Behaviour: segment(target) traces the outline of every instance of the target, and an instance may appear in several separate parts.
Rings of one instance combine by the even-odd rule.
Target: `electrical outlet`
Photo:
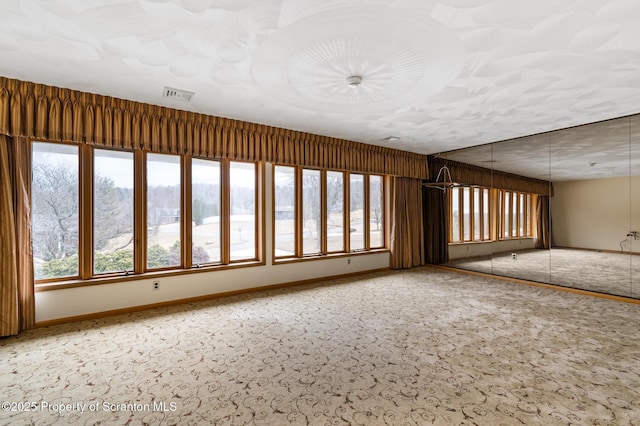
[[[512,260],[517,260],[517,253],[512,253]]]
[[[351,259],[347,259],[347,264],[351,264]]]
[[[159,281],[154,281],[153,284],[153,290],[155,291],[159,290]]]

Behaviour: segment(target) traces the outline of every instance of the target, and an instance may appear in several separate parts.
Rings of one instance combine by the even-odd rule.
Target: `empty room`
[[[628,0],[510,1],[480,0],[326,1],[314,0],[6,0],[0,8],[0,425],[29,424],[404,425],[637,424],[640,414],[640,3]]]

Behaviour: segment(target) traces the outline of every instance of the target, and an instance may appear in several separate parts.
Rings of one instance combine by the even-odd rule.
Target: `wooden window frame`
[[[380,250],[387,250],[388,242],[388,231],[389,225],[387,221],[389,208],[388,191],[389,180],[385,175],[361,173],[351,173],[347,171],[328,169],[321,169],[299,166],[282,165],[282,166],[294,168],[294,192],[295,196],[294,221],[295,255],[275,256],[276,237],[275,232],[275,202],[272,203],[272,230],[274,231],[272,249],[274,263],[283,263],[308,259],[316,259],[320,257],[364,253]],[[302,189],[303,170],[315,170],[320,172],[321,207],[320,216],[321,223],[320,230],[320,243],[321,249],[320,253],[312,253],[304,254],[303,249],[303,223]],[[328,187],[327,178],[328,172],[342,173],[343,207],[343,251],[328,251],[328,230],[327,193]],[[350,175],[359,175],[363,177],[363,230],[364,248],[351,251],[350,230]],[[371,248],[370,239],[370,176],[380,177],[381,183],[381,195],[382,217],[381,222],[383,237],[383,246]],[[272,197],[275,201],[275,177],[272,182]],[[275,168],[281,165],[275,164],[273,168],[275,176]]]
[[[520,192],[516,191],[500,190],[498,195],[500,199],[499,210],[499,238],[502,240],[522,238],[529,238],[534,236],[534,223],[533,219],[535,215],[533,211],[533,194]],[[505,228],[510,230],[510,235],[505,237]],[[509,193],[509,205],[504,201]]]
[[[387,244],[385,228],[386,211],[385,207],[386,189],[385,180],[383,175],[371,174],[366,176],[369,183],[368,196],[368,200],[369,206],[367,210],[369,214],[367,224],[369,227],[367,234],[369,241],[368,250],[370,250],[387,247]],[[375,177],[380,178],[381,191],[380,196],[381,217],[380,222],[381,226],[383,226],[382,233],[382,246],[371,246],[370,241],[371,231],[370,227],[371,217],[370,219],[371,207],[370,203],[371,201],[371,190],[370,183],[371,177]]]
[[[123,281],[134,279],[143,279],[146,275],[154,277],[236,267],[264,265],[265,240],[264,235],[264,165],[259,162],[197,157],[185,155],[158,153],[137,149],[131,150],[89,145],[68,141],[52,141],[45,138],[35,138],[28,140],[33,151],[33,143],[44,143],[74,146],[78,148],[78,262],[78,275],[53,277],[34,280],[37,291]],[[95,150],[130,152],[133,158],[133,270],[104,273],[95,273],[94,268],[93,202],[94,198],[94,181],[95,175],[94,160]],[[180,228],[180,250],[181,260],[179,265],[154,269],[147,268],[147,183],[147,155],[152,153],[179,157],[180,171],[180,205],[181,209]],[[193,158],[219,162],[221,174],[220,192],[221,200],[221,262],[216,262],[194,265],[191,258],[192,230],[190,225],[192,217],[192,171],[191,167]],[[252,164],[255,169],[254,201],[255,215],[254,237],[255,245],[255,255],[251,258],[230,261],[230,199],[230,166],[232,162]]]
[[[459,187],[448,191],[449,219],[449,226],[448,235],[450,244],[459,244],[485,242],[496,240],[492,235],[492,193],[490,188],[475,186]],[[459,218],[457,223],[459,239],[454,239],[453,206],[454,197],[457,198]],[[468,232],[469,238],[465,240],[465,226],[464,213],[466,204],[468,204],[469,218],[469,227]],[[479,224],[475,217],[475,212],[476,202],[475,198],[476,190],[478,194]],[[465,189],[468,189],[469,198],[468,203],[465,200]],[[480,239],[475,238],[475,232],[478,228]],[[485,213],[487,213],[489,223],[485,223]],[[486,192],[488,203],[485,203],[484,196]],[[484,230],[488,230],[487,234]]]

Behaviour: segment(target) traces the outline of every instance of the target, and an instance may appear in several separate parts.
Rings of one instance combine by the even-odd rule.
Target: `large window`
[[[498,238],[502,239],[528,237],[533,236],[533,220],[534,214],[532,205],[534,196],[530,194],[511,191],[495,190],[479,187],[456,187],[449,191],[450,222],[449,241],[453,243],[488,241]],[[492,204],[496,210],[496,214],[491,214]]]
[[[159,154],[147,154],[146,196],[147,206],[147,269],[153,269],[180,266],[182,262],[181,255],[181,219],[182,215],[181,202],[181,169],[179,156]]]
[[[326,208],[327,212],[327,252],[343,252],[345,247],[344,242],[345,239],[344,220],[345,213],[344,210],[344,172],[328,171],[326,179],[327,181],[327,204]]]
[[[302,179],[302,228],[303,254],[316,254],[321,253],[321,190],[320,185],[321,179],[319,170],[312,170],[304,169]]]
[[[295,202],[296,198],[295,191],[295,167],[275,166],[274,169],[274,229],[275,255],[279,257],[294,256],[296,251],[295,248]]]
[[[370,176],[369,179],[369,224],[370,247],[375,248],[384,246],[384,235],[383,231],[384,215],[384,203],[383,180],[382,176]]]
[[[365,242],[364,238],[365,234],[365,219],[364,214],[365,210],[364,199],[364,176],[359,174],[352,174],[349,181],[350,183],[349,192],[350,196],[349,200],[350,232],[350,250],[363,250],[365,247]]]
[[[257,194],[256,179],[257,175],[256,170],[256,165],[252,163],[230,162],[230,179],[229,183],[230,197],[230,260],[248,260],[257,258],[257,235],[256,204]]]
[[[490,240],[490,224],[489,220],[490,216],[489,189],[480,187],[456,187],[449,190],[450,214],[450,229],[449,238],[450,242],[460,242],[483,241]]]
[[[148,271],[171,270],[257,261],[259,252],[261,209],[258,202],[260,190],[259,167],[257,163],[214,160],[193,159],[187,156],[112,150],[83,145],[42,142],[32,142],[32,193],[34,272],[38,282],[138,274]]]
[[[368,175],[280,166],[274,166],[274,253],[276,258],[296,258],[328,254],[361,251],[385,247],[385,203],[384,180],[382,176]]]
[[[60,277],[74,277],[79,275],[79,205],[80,201],[79,182],[79,151],[78,146],[37,142],[32,145],[32,236],[35,279],[46,279]]]
[[[263,170],[261,163],[215,159],[192,158],[191,156],[100,148],[86,144],[36,142],[32,143],[32,181],[33,245],[35,278],[37,283],[114,277],[198,268],[254,264],[262,259]],[[385,177],[379,175],[276,165],[273,169],[273,226],[274,256],[279,259],[297,259],[384,249],[387,245],[385,226],[387,202]]]
[[[93,270],[95,274],[111,273],[124,271],[129,272],[134,270],[134,164],[132,153],[99,149],[94,149],[93,198]]]
[[[533,223],[532,218],[534,215],[531,194],[522,193],[510,191],[499,191],[499,204],[501,213],[500,216],[502,220],[500,227],[500,239],[525,237],[529,237],[533,235]]]
[[[221,214],[221,167],[219,161],[192,159],[192,165],[191,214],[192,244],[191,263],[197,265],[221,262],[221,248],[222,244],[221,231],[222,227]]]

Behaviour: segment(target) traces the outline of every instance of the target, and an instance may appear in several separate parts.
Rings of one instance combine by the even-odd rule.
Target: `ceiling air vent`
[[[190,102],[195,94],[195,92],[185,91],[186,90],[177,89],[165,86],[163,92],[163,97],[182,101],[186,102]]]

